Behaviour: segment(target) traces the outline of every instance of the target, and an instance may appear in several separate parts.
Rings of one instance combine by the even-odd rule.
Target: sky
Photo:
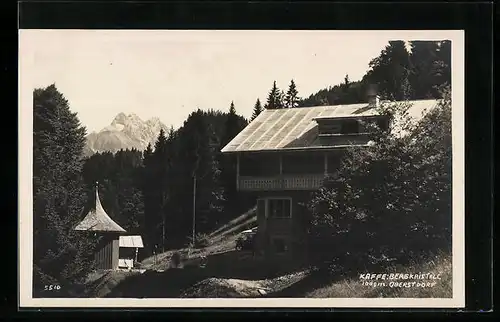
[[[20,55],[25,64],[29,64],[31,86],[37,89],[54,83],[58,89],[68,100],[72,111],[76,113],[88,132],[98,131],[110,124],[118,113],[135,114],[144,120],[157,116],[166,126],[180,127],[191,112],[199,108],[227,111],[233,100],[237,113],[249,118],[257,98],[264,104],[274,80],[280,88],[286,90],[291,80],[295,81],[300,97],[306,97],[321,89],[341,83],[347,73],[352,81],[361,79],[367,70],[370,60],[378,56],[389,40],[409,40],[408,35],[392,31],[201,31],[94,30],[20,30]]]

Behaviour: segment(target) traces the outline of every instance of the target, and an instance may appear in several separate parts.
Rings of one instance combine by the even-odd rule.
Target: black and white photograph
[[[462,31],[232,30],[29,30],[19,30],[20,103],[19,107],[20,167],[19,261],[21,302],[29,306],[78,307],[278,307],[458,307],[464,304],[464,79],[464,44]]]

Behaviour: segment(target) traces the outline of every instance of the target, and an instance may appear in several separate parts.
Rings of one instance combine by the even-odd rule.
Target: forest
[[[191,243],[202,243],[204,234],[252,207],[255,201],[237,193],[235,183],[236,166],[232,157],[220,154],[220,150],[264,109],[304,107],[322,105],[337,105],[366,102],[365,92],[368,86],[375,84],[382,98],[389,100],[411,100],[443,97],[442,84],[451,84],[451,41],[411,41],[408,46],[402,41],[391,41],[369,64],[369,69],[361,80],[351,81],[347,75],[342,83],[323,89],[304,98],[299,97],[299,86],[292,79],[285,93],[274,81],[264,104],[257,98],[252,115],[248,120],[238,114],[234,102],[229,102],[227,112],[199,109],[191,113],[180,128],[160,133],[155,144],[144,151],[122,150],[115,153],[98,153],[86,158],[81,156],[85,143],[86,129],[71,110],[69,102],[54,85],[33,90],[33,152],[34,292],[44,284],[74,285],[82,282],[92,269],[92,255],[95,242],[84,238],[72,230],[94,204],[95,183],[99,181],[99,192],[104,207],[112,218],[131,234],[141,234],[145,240],[146,255],[150,254],[155,245],[162,250],[175,248]],[[321,199],[316,196],[311,207],[313,213],[320,213]],[[193,228],[193,211],[196,215]]]

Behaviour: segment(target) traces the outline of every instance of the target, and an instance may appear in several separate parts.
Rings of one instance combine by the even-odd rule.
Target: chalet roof
[[[119,239],[119,247],[128,248],[142,248],[144,247],[142,239],[142,237],[138,235],[133,235],[135,236],[120,236]]]
[[[96,184],[96,194],[95,209],[91,210],[86,216],[74,229],[80,231],[89,231],[112,232],[127,232],[125,230],[112,220],[102,207],[98,193],[98,189]]]
[[[263,111],[251,122],[232,140],[222,149],[222,153],[239,152],[249,152],[283,150],[297,150],[330,148],[348,146],[352,144],[338,145],[326,145],[318,140],[318,129],[317,118],[339,119],[350,117],[364,117],[378,115],[379,113],[377,108],[369,107],[367,103],[357,104],[281,109],[272,109]],[[407,113],[415,120],[422,118],[423,112],[433,108],[437,104],[437,100],[417,100],[409,102],[412,104]]]

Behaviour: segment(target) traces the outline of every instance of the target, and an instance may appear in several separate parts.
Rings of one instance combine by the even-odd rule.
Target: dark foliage
[[[130,150],[121,150],[114,154],[107,152],[95,154],[85,160],[83,168],[83,174],[88,203],[87,208],[95,206],[95,183],[99,181],[99,195],[104,208],[110,217],[122,227],[126,230],[128,234],[143,234],[144,230],[144,205],[142,193],[140,188],[142,169],[142,152],[134,149]]]
[[[34,229],[33,234],[34,296],[48,296],[43,293],[46,286],[59,285],[62,291],[73,289],[76,284],[81,283],[92,268],[91,257],[96,241],[92,238],[84,238],[73,229],[85,215],[86,196],[84,191],[81,173],[82,167],[82,156],[85,140],[85,128],[81,126],[76,114],[70,111],[68,102],[53,84],[46,88],[33,90],[33,108],[34,114],[33,127],[33,217]]]
[[[347,74],[343,83],[321,90],[300,101],[299,106],[303,107],[312,106],[352,104],[366,102],[366,92],[369,85],[376,85],[382,98],[390,100],[417,99],[442,98],[438,89],[441,84],[451,83],[451,43],[447,40],[441,41],[409,41],[410,52],[403,41],[391,41],[382,51],[379,56],[375,58],[369,63],[370,69],[360,81],[350,81]]]
[[[289,86],[284,99],[284,107],[289,108],[293,108],[298,106],[299,104],[300,99],[298,96],[298,91],[295,83],[293,79],[292,79]]]
[[[255,103],[251,118],[251,122],[253,120],[262,112],[263,108],[261,104],[260,99],[257,99],[256,103]]]
[[[284,95],[283,91],[278,88],[275,80],[271,89],[268,95],[266,104],[265,104],[264,108],[267,109],[280,109],[285,107],[284,99]]]
[[[410,122],[406,112],[408,104],[391,104],[383,108],[394,116],[393,122],[400,124],[398,132],[380,133],[375,145],[368,149],[353,148],[348,150],[338,170],[315,195],[309,206],[313,215],[309,232],[311,240],[311,254],[316,254],[316,263],[335,262],[346,268],[360,269],[369,263],[377,264],[395,261],[402,263],[407,260],[423,257],[441,250],[449,251],[451,246],[451,105],[449,91],[445,91],[444,98],[438,108],[431,111],[417,124]]]

